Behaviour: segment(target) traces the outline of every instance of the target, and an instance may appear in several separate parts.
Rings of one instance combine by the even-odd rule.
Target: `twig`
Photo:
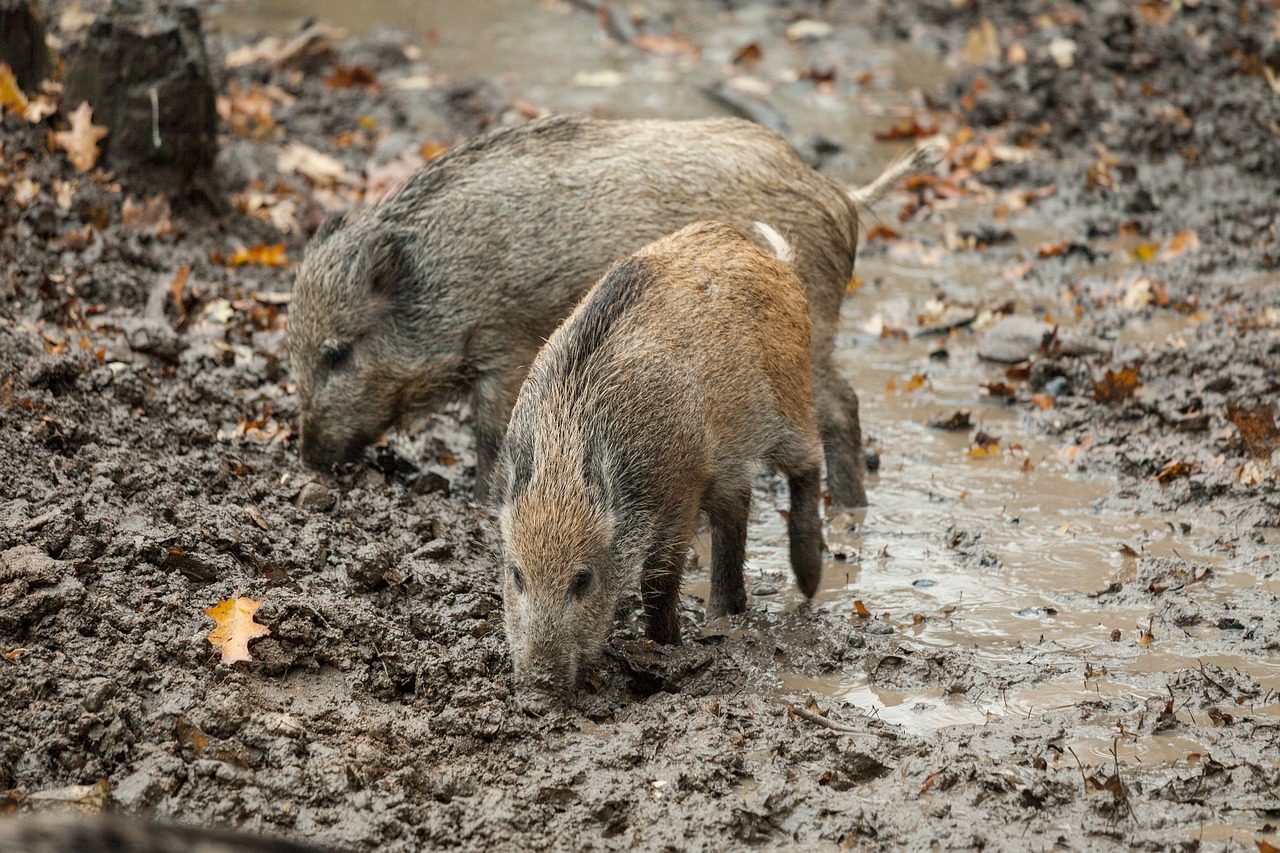
[[[897,739],[897,735],[891,732],[879,732],[866,729],[843,725],[828,718],[802,707],[797,707],[791,703],[784,703],[789,712],[793,715],[841,733],[864,734]]]

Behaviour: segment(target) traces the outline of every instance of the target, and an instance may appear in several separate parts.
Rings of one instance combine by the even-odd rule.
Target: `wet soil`
[[[228,825],[344,849],[575,847],[587,849],[1253,849],[1280,825],[1280,672],[1275,394],[1280,384],[1280,245],[1274,177],[1280,169],[1280,25],[1275,3],[922,3],[794,4],[647,4],[648,20],[602,23],[576,6],[498,4],[489,20],[400,17],[405,32],[359,31],[287,62],[225,63],[269,28],[295,26],[263,6],[211,8],[210,48],[222,94],[273,85],[270,128],[232,114],[220,126],[225,204],[198,200],[139,217],[140,200],[102,173],[84,175],[46,147],[50,127],[5,114],[0,181],[0,459],[0,811],[103,806],[185,823]],[[829,517],[823,587],[811,606],[798,602],[786,566],[779,483],[762,476],[749,540],[749,614],[707,624],[705,569],[691,569],[683,604],[684,646],[654,649],[627,615],[574,713],[533,720],[516,711],[500,624],[492,516],[472,502],[465,411],[432,416],[332,478],[301,468],[291,427],[297,411],[285,344],[289,268],[232,261],[241,248],[281,243],[293,263],[326,210],[354,202],[365,175],[428,142],[446,143],[543,109],[597,110],[607,115],[716,114],[699,88],[742,77],[785,119],[790,139],[838,180],[863,181],[914,135],[936,127],[954,140],[947,164],[873,212],[839,346],[880,461],[868,511]],[[264,600],[251,663],[219,665],[203,609],[236,594]],[[355,179],[322,186],[280,165],[280,148],[295,141],[335,157]],[[1013,335],[1005,316],[1047,318],[1048,339]],[[368,68],[375,84],[327,87],[336,66]],[[525,46],[569,45],[546,61],[519,58]],[[51,30],[63,41],[77,37],[55,3]],[[294,215],[268,220],[282,200]]]

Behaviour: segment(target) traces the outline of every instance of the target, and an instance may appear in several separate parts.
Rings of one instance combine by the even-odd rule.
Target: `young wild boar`
[[[724,223],[701,221],[650,245],[610,268],[540,351],[518,396],[495,474],[506,568],[503,583],[505,624],[522,700],[535,711],[570,692],[581,666],[598,655],[622,594],[640,591],[650,638],[661,643],[679,643],[678,602],[682,570],[700,511],[706,511],[713,529],[710,615],[738,613],[745,609],[743,559],[753,475],[761,465],[786,475],[790,489],[790,557],[799,588],[808,597],[817,590],[821,567],[820,446],[811,394],[809,317],[802,285],[789,265],[754,248],[740,231]]]
[[[478,463],[477,496],[481,498],[519,386],[541,344],[612,262],[693,221],[718,219],[748,230],[752,221],[769,221],[793,244],[811,315],[813,383],[832,499],[840,507],[866,504],[857,398],[831,362],[840,304],[853,271],[858,228],[856,204],[874,202],[899,177],[920,167],[926,156],[900,161],[864,189],[852,193],[804,165],[779,135],[749,122],[733,119],[690,121],[618,121],[557,117],[485,133],[445,154],[383,204],[325,224],[310,243],[295,280],[289,320],[289,355],[301,398],[301,455],[313,467],[349,460],[403,415],[438,408],[450,398],[469,397],[474,417]]]

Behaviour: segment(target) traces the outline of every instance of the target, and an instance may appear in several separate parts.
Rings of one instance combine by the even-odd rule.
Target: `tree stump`
[[[31,0],[0,0],[0,61],[10,66],[20,87],[27,92],[33,90],[40,81],[49,77],[52,69],[51,55],[46,42],[46,31],[43,19]]]
[[[94,123],[109,128],[103,146],[103,164],[114,170],[130,188],[140,192],[162,192],[173,198],[211,187],[217,145],[215,95],[197,11],[185,6],[146,11],[128,11],[118,5],[110,17],[100,17],[92,24],[86,37],[70,49],[63,101],[64,109],[74,109],[84,100],[92,106]]]

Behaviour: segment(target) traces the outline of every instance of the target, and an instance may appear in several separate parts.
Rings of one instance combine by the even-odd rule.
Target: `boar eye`
[[[520,594],[524,594],[525,590],[525,582],[523,574],[519,567],[514,565],[510,567],[511,578],[516,590]]]
[[[581,597],[587,593],[591,587],[593,579],[591,572],[584,570],[577,573],[574,582],[573,593],[575,597]]]
[[[351,354],[351,346],[348,344],[334,344],[325,346],[322,351],[322,355],[326,365],[331,370],[336,370],[341,368],[349,362]]]

